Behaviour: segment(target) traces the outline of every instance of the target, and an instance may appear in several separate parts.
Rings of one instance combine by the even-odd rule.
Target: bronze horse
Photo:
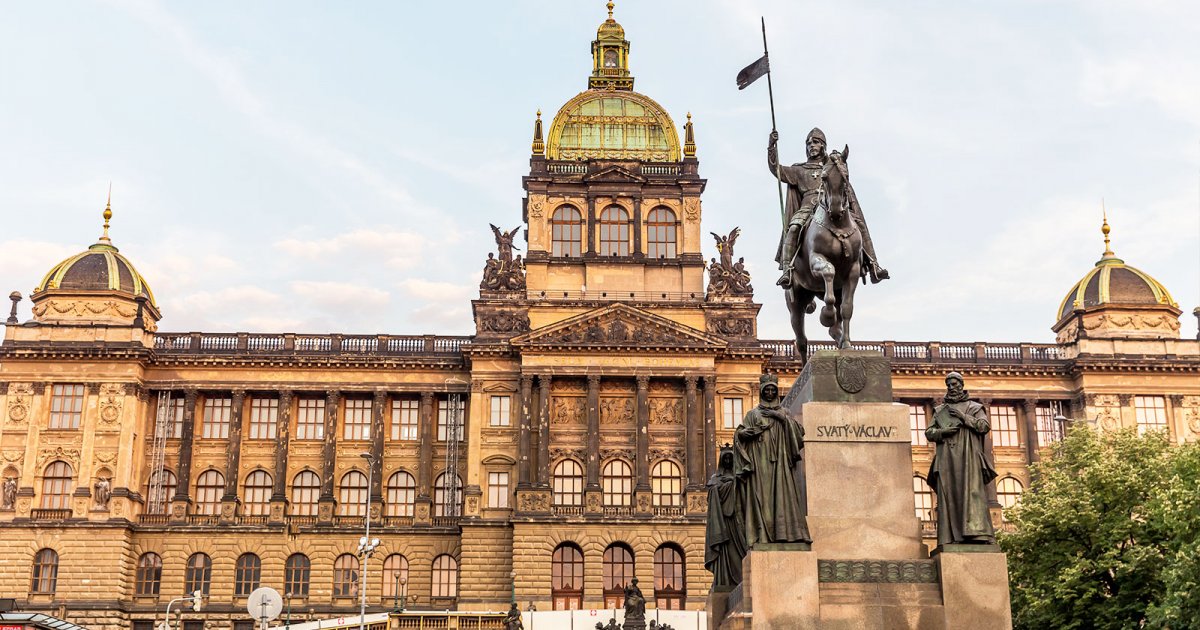
[[[832,152],[822,171],[818,205],[801,239],[801,245],[792,266],[792,288],[784,293],[796,339],[796,348],[802,360],[807,360],[808,342],[804,328],[804,316],[815,311],[814,298],[819,297],[824,303],[819,318],[840,349],[850,348],[850,322],[853,312],[855,290],[864,273],[862,262],[862,237],[849,212],[847,163],[849,150],[847,145],[842,152]]]

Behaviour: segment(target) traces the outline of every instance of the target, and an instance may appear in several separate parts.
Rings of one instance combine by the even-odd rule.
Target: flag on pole
[[[768,57],[765,53],[763,56],[741,70],[738,74],[736,78],[737,85],[739,90],[744,89],[755,81],[769,72],[769,62]]]

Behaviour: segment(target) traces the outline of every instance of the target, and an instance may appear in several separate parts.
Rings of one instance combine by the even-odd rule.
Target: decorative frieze
[[[938,583],[937,568],[933,560],[818,560],[818,582],[831,583]]]

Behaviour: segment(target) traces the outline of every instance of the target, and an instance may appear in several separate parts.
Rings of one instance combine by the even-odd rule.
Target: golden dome
[[[593,90],[582,92],[564,104],[555,117],[547,136],[547,158],[554,160],[618,159],[664,162],[680,161],[680,143],[673,122],[662,106],[649,97],[630,90]]]
[[[613,15],[614,4],[611,2],[607,2],[608,18],[598,27],[597,34],[597,40],[625,40],[625,32],[622,26],[614,20]]]
[[[145,280],[128,259],[121,255],[108,236],[109,220],[112,214],[110,204],[104,211],[105,222],[103,234],[98,241],[87,249],[64,260],[52,267],[35,289],[31,297],[35,298],[47,291],[84,292],[101,292],[114,291],[126,293],[133,297],[144,296],[151,306],[157,308],[153,294]]]
[[[1101,230],[1104,235],[1105,251],[1101,258],[1068,292],[1061,303],[1058,312],[1059,322],[1078,310],[1089,309],[1104,305],[1137,306],[1165,306],[1177,309],[1177,304],[1163,285],[1148,274],[1128,265],[1111,250],[1109,238],[1110,228],[1105,217]]]

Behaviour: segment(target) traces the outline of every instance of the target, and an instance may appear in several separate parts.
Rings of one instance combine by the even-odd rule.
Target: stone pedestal
[[[970,627],[979,630],[1010,630],[1012,626],[1010,596],[1006,557],[996,545],[945,545],[932,553],[941,578],[945,620],[945,629]]]
[[[786,545],[757,545],[743,561],[743,583],[730,592],[709,594],[710,630],[777,628],[957,630],[961,628],[1011,629],[1006,561],[997,548],[946,549],[932,560],[926,552],[913,504],[911,438],[907,406],[892,402],[889,360],[874,352],[842,351],[815,353],[782,403],[805,429],[804,462],[798,471],[812,540],[811,552]]]

